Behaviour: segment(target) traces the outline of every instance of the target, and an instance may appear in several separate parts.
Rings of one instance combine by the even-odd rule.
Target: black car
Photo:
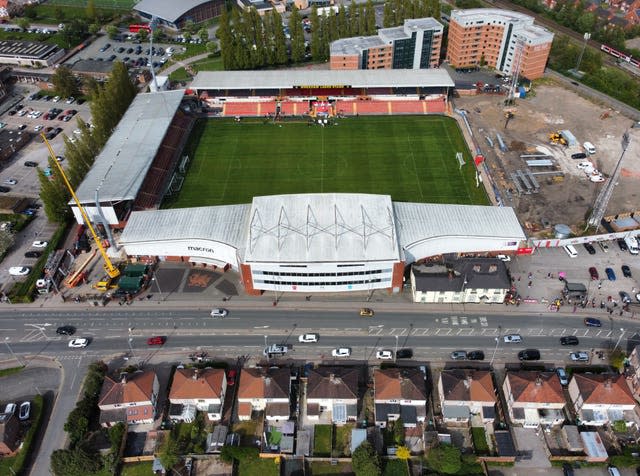
[[[86,100],[84,98],[80,98],[76,100],[76,103],[79,105],[83,104]]]
[[[38,258],[43,255],[41,251],[28,251],[23,255],[27,258]]]
[[[485,356],[484,352],[479,350],[475,350],[477,351],[473,351],[467,352],[467,360],[475,360],[480,361],[484,360]]]
[[[11,189],[9,187],[1,186],[0,187],[0,193],[8,193]]]
[[[413,350],[411,349],[406,348],[404,349],[399,349],[396,353],[396,358],[400,359],[405,358],[412,358],[413,356]]]
[[[10,110],[8,113],[9,116],[13,116],[15,115],[17,111],[13,110]]]
[[[75,326],[65,325],[61,326],[56,329],[56,334],[61,335],[71,335],[75,334],[76,330]]]
[[[584,248],[585,248],[590,255],[592,255],[596,254],[596,251],[594,247],[589,243],[583,243]]]
[[[29,167],[36,167],[39,165],[35,162],[31,161],[26,161],[25,163],[24,161],[24,166]]]
[[[526,349],[519,352],[518,355],[519,360],[524,361],[535,361],[540,360],[541,354],[540,356],[540,352],[536,349]]]
[[[561,345],[579,345],[579,339],[575,336],[564,336],[560,338],[560,341]]]
[[[116,55],[112,55],[106,60],[109,61],[114,61],[117,57]]]
[[[571,157],[573,159],[586,159],[587,157],[588,156],[584,153],[574,153],[576,154],[572,154]]]
[[[566,476],[574,476],[574,471],[572,467],[569,463],[563,463],[563,467],[562,465],[563,471],[563,475]]]
[[[626,277],[632,277],[632,274],[629,266],[628,265],[624,265],[621,267],[623,274],[623,276]]]
[[[617,242],[619,247],[621,251],[628,251],[628,248],[626,242],[623,240],[625,239],[618,239]]]
[[[632,302],[631,297],[628,293],[624,291],[620,291],[619,294],[620,297],[623,303],[624,304],[628,304]]]

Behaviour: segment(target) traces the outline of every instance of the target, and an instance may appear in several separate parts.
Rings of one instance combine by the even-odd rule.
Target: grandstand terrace
[[[226,116],[263,116],[278,115],[291,116],[314,115],[318,112],[319,103],[328,102],[330,106],[328,110],[322,109],[323,114],[333,115],[386,114],[417,114],[444,113],[448,107],[448,97],[455,84],[445,69],[422,70],[355,70],[343,71],[321,70],[301,70],[287,71],[286,75],[279,71],[244,71],[202,72],[198,73],[191,86],[203,104],[213,113]]]

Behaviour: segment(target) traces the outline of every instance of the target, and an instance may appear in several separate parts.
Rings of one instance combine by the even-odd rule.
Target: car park
[[[35,241],[32,243],[32,247],[37,248],[46,248],[48,244],[48,242],[44,241]]]
[[[28,401],[21,403],[19,410],[19,420],[24,421],[29,419],[30,413],[31,405],[29,401]]]
[[[535,361],[540,360],[541,356],[539,350],[535,349],[527,349],[520,351],[518,354],[518,359],[522,361]]]
[[[627,304],[631,303],[632,300],[630,295],[626,292],[624,291],[620,291],[619,294],[623,304]]]
[[[166,341],[166,337],[162,336],[155,336],[147,339],[147,345],[152,346],[159,346],[163,345]]]
[[[89,342],[90,341],[86,338],[77,338],[70,341],[69,340],[68,347],[71,348],[83,348],[87,346]]]
[[[599,278],[599,274],[596,268],[594,267],[590,267],[589,269],[589,273],[592,280],[598,280]]]
[[[600,320],[596,318],[585,318],[583,322],[585,326],[590,327],[602,327],[602,324]]]
[[[467,355],[466,351],[458,350],[460,351],[455,351],[451,352],[450,356],[451,360],[465,360],[467,359]]]
[[[368,308],[361,308],[359,312],[360,316],[363,317],[372,317],[374,316],[374,312],[372,309]]]
[[[557,374],[560,381],[561,385],[565,386],[568,385],[568,377],[566,372],[564,368],[561,367],[556,369],[556,374]]]
[[[392,360],[393,358],[393,351],[391,350],[385,349],[381,349],[376,352],[376,358],[380,360]]]
[[[398,349],[396,353],[396,358],[399,359],[405,359],[412,358],[413,356],[413,350],[408,348],[401,348],[403,349]]]
[[[23,276],[28,275],[31,270],[29,267],[10,267],[9,270],[9,274],[13,276]]]
[[[616,277],[615,273],[613,269],[609,267],[608,266],[605,270],[608,280],[613,281],[617,280],[616,279]]]
[[[622,265],[621,269],[624,277],[628,277],[631,278],[632,276],[632,274],[629,266],[627,265]]]
[[[349,357],[351,354],[351,348],[345,348],[347,347],[343,348],[336,348],[331,351],[332,358],[333,357]]]
[[[75,334],[76,330],[77,329],[73,326],[69,325],[65,325],[58,327],[56,330],[56,334],[61,335],[71,335]]]
[[[228,311],[227,309],[219,308],[213,308],[210,314],[212,318],[224,318],[228,315]]]
[[[577,345],[579,344],[579,340],[576,336],[570,335],[572,336],[564,336],[560,337],[560,344],[563,345]]]
[[[483,351],[478,350],[474,351],[467,352],[467,360],[470,360],[481,361],[485,359],[485,355]]]
[[[503,337],[504,342],[507,343],[521,343],[522,339],[521,335],[517,334],[508,334]]]
[[[315,333],[305,333],[307,334],[303,334],[298,337],[298,342],[301,343],[317,343],[319,340],[319,334]]]
[[[583,351],[578,351],[580,352],[573,352],[569,354],[572,361],[581,362],[588,362],[589,360],[589,355],[588,353]]]

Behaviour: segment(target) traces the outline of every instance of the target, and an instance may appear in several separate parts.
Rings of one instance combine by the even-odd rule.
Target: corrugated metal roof
[[[526,239],[513,208],[507,207],[411,203],[394,202],[393,204],[397,225],[399,243],[402,248],[406,248],[418,242],[437,237],[489,237],[513,241],[518,241]]]
[[[121,236],[121,244],[131,244],[142,242],[177,240],[189,238],[216,241],[240,248],[244,242],[246,234],[246,225],[249,214],[250,205],[233,205],[179,209],[133,212]]]
[[[95,191],[99,188],[99,198],[101,202],[132,200],[135,198],[184,95],[184,90],[141,94],[137,95],[101,152],[87,175],[75,192],[82,203],[95,203]]]
[[[323,262],[400,261],[400,256],[395,231],[391,198],[387,195],[355,194],[337,194],[303,194],[254,197],[249,220],[249,231],[245,248],[244,262],[293,262],[298,263]]]
[[[347,70],[293,70],[281,71],[277,70],[261,71],[202,71],[197,74],[190,87],[197,90],[218,89],[275,89],[301,87],[319,87],[323,85],[338,87],[342,86],[363,87],[454,87],[454,83],[446,69],[433,68],[416,70],[411,69]]]
[[[134,10],[148,14],[173,23],[188,11],[202,4],[210,2],[212,0],[182,0],[177,2],[173,0],[140,0],[133,8]]]

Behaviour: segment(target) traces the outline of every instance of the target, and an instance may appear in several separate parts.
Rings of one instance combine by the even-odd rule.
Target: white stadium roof
[[[240,248],[244,245],[246,225],[251,205],[247,204],[233,205],[147,211],[133,212],[119,240],[124,244],[191,239],[203,239],[219,242]]]
[[[415,69],[343,70],[289,70],[285,72],[276,70],[250,71],[199,71],[189,87],[196,90],[217,89],[221,90],[248,89],[275,89],[299,87],[304,88],[332,87],[336,88],[347,87],[454,87],[454,83],[446,69],[434,68],[430,69]]]
[[[439,237],[494,238],[509,241],[518,241],[527,239],[513,209],[509,207],[466,205],[434,204],[394,202],[394,211],[400,244],[403,249],[423,241]]]
[[[272,262],[293,263],[375,261],[399,261],[400,257],[396,236],[391,196],[363,194],[337,194],[313,194],[281,195],[254,197],[250,214],[249,227],[244,253],[244,262]]]
[[[101,202],[109,202],[134,200],[158,151],[160,145],[183,98],[184,90],[142,94],[138,94],[121,120],[85,178],[75,192],[81,203],[95,203],[95,190],[99,189],[99,198]]]
[[[173,23],[190,10],[212,0],[181,0],[177,2],[174,0],[140,0],[132,9],[153,16],[154,16],[166,21]]]

